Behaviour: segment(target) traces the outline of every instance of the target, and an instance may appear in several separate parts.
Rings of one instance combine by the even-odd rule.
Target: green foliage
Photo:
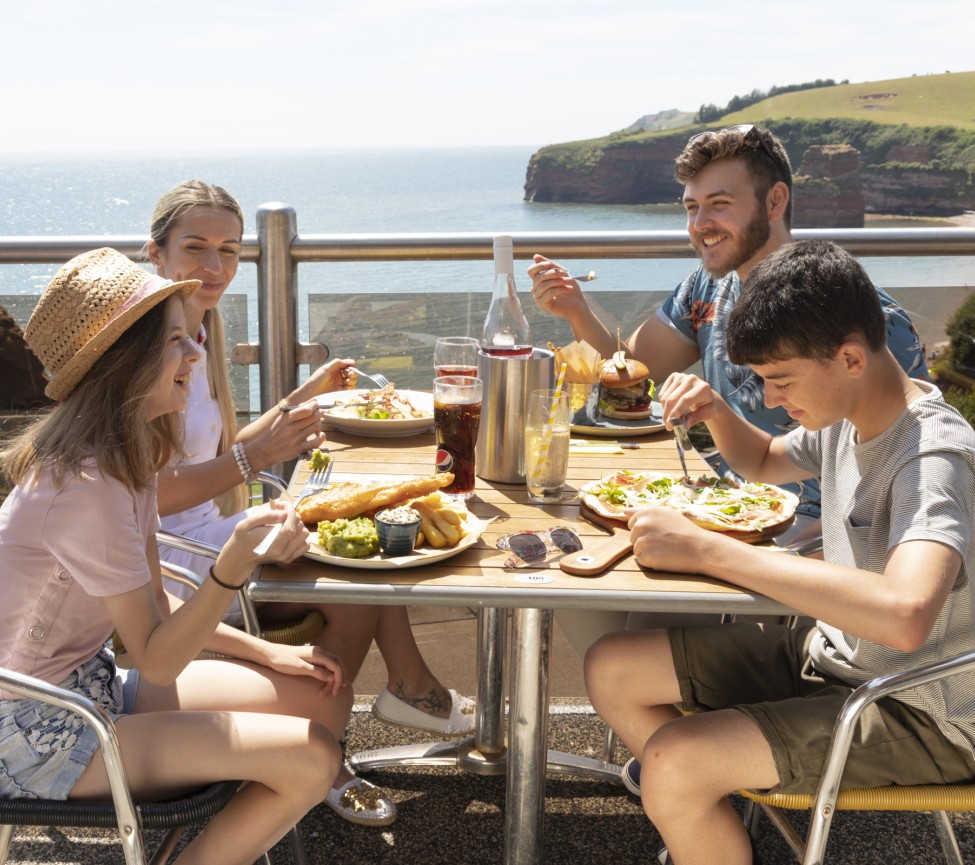
[[[742,110],[766,99],[784,94],[819,88],[837,86],[834,79],[816,79],[815,81],[783,86],[772,86],[767,92],[755,89],[745,96],[734,96],[725,107],[721,108],[713,104],[706,104],[701,106],[695,118],[695,122],[702,123],[708,123],[716,121],[724,115]],[[850,83],[846,79],[842,84]]]
[[[975,293],[960,305],[946,325],[946,332],[950,340],[947,355],[947,359],[951,366],[964,373],[969,373],[975,369]]]
[[[763,119],[759,122],[770,127],[786,148],[795,170],[799,166],[802,156],[808,147],[815,144],[849,144],[860,152],[863,165],[872,167],[887,164],[889,151],[893,146],[927,148],[942,169],[956,168],[971,172],[975,171],[975,132],[951,127],[914,127],[906,125],[891,126],[868,121],[840,117],[829,119]]]
[[[957,409],[974,428],[975,426],[975,391],[954,387],[950,387],[943,390],[943,395],[946,402]]]

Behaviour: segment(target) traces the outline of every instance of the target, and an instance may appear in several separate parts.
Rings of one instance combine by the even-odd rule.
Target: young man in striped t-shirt
[[[835,716],[852,689],[871,678],[970,650],[975,639],[975,607],[968,563],[975,563],[975,432],[931,384],[908,378],[885,345],[883,313],[870,281],[854,258],[828,242],[806,241],[779,248],[754,270],[729,321],[728,350],[733,363],[747,364],[764,379],[766,404],[783,407],[800,427],[777,438],[749,424],[696,376],[675,373],[661,388],[664,417],[687,416],[688,426],[703,420],[733,470],[751,480],[779,483],[822,477],[824,561],[782,556],[703,530],[674,512],[650,507],[636,512],[630,521],[635,555],[645,567],[704,573],[776,599],[818,621],[799,630],[739,624],[608,635],[591,648],[586,660],[587,683],[594,706],[642,763],[641,793],[645,809],[679,865],[702,862],[749,863],[753,854],[743,824],[724,796],[742,788],[814,793],[823,766]],[[874,704],[862,720],[842,783],[850,787],[971,781],[975,776],[975,676],[962,675]],[[681,717],[675,707],[698,713]]]

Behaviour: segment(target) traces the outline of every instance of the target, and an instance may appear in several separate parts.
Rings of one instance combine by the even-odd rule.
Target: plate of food
[[[747,542],[756,542],[784,531],[792,522],[800,499],[792,492],[767,484],[746,482],[738,483],[729,479],[706,475],[695,478],[651,472],[644,473],[621,470],[580,487],[582,505],[604,519],[625,521],[624,509],[649,505],[667,507],[682,513],[702,528],[723,533]]]
[[[419,434],[433,428],[433,393],[411,390],[396,390],[392,384],[382,389],[357,389],[329,392],[316,397],[323,410],[336,428],[342,431],[369,436],[406,436]]]
[[[665,428],[661,404],[652,400],[655,388],[647,367],[641,362],[617,352],[613,357],[603,362],[599,370],[600,380],[598,386],[593,384],[583,406],[573,415],[570,427],[572,432],[608,436],[628,436],[648,434]]]
[[[450,558],[475,544],[489,522],[479,519],[468,511],[463,501],[455,501],[439,491],[453,481],[453,474],[442,473],[429,476],[399,478],[393,481],[388,478],[361,477],[335,480],[323,491],[298,501],[296,508],[301,521],[314,528],[307,557],[333,565],[362,569],[391,570],[418,566]],[[376,529],[376,516],[406,506],[419,515],[419,531],[412,553],[387,557],[379,548],[379,535]]]

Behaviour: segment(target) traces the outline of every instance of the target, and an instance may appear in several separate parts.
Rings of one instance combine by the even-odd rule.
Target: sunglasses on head
[[[566,527],[559,526],[548,530],[537,531],[528,531],[504,535],[498,539],[496,545],[498,549],[507,550],[513,554],[513,558],[507,560],[505,565],[511,568],[520,564],[533,564],[544,561],[550,553],[560,552],[569,553],[580,551],[583,547],[581,541],[574,531]]]
[[[783,168],[780,158],[775,152],[769,142],[758,128],[753,124],[741,124],[725,128],[725,131],[740,133],[745,141],[756,141],[778,170],[782,172]],[[714,134],[719,130],[706,130],[692,136],[688,139],[687,146],[692,145],[710,135]]]

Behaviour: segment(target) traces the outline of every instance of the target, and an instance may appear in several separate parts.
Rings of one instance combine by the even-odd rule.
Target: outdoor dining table
[[[608,533],[580,518],[578,499],[573,495],[581,485],[617,469],[682,473],[671,433],[662,432],[619,440],[638,447],[615,453],[570,452],[567,492],[561,503],[542,506],[529,501],[526,486],[477,480],[475,497],[467,502],[469,510],[482,520],[491,520],[476,543],[456,555],[417,567],[375,570],[336,566],[306,557],[288,565],[266,565],[259,569],[247,591],[255,602],[360,603],[470,607],[478,610],[478,705],[474,739],[462,745],[405,746],[401,753],[388,760],[369,751],[352,759],[359,770],[393,764],[450,763],[484,774],[507,772],[503,861],[508,865],[533,865],[542,861],[545,776],[550,764],[547,745],[549,659],[553,610],[563,608],[771,615],[786,615],[794,612],[775,601],[702,576],[665,573],[641,568],[630,554],[597,578],[580,578],[560,571],[557,555],[532,568],[505,568],[508,553],[495,547],[501,534],[566,525],[576,531],[585,546]],[[336,465],[332,480],[433,474],[436,447],[432,431],[406,438],[374,438],[331,431],[328,445]],[[512,610],[508,727],[505,747],[502,676],[504,629],[497,612]],[[581,757],[568,759],[555,768],[593,775],[618,773],[618,766]],[[690,474],[711,472],[707,464],[694,452],[686,454]],[[291,491],[298,492],[308,475],[307,463],[300,462],[291,480]]]

